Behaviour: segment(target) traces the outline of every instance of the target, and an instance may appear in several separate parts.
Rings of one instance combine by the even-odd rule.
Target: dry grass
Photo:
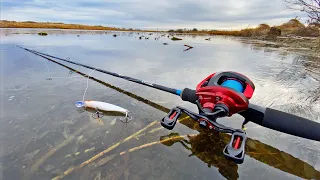
[[[0,23],[0,28],[37,28],[56,29],[73,29],[92,30],[119,30],[119,29],[111,27],[97,26],[82,25],[76,24],[66,24],[62,23],[44,22],[34,22],[30,21],[22,22],[11,21],[1,20]]]
[[[286,23],[283,24],[277,27],[281,28],[279,29],[287,29],[296,28],[300,28],[305,27],[301,22],[296,19],[292,19],[290,20]]]
[[[320,36],[319,25],[315,23],[311,24],[308,26],[307,27],[296,19],[291,19],[290,21],[279,26],[277,27],[281,29],[282,33],[282,35],[292,35],[306,37],[318,37]]]
[[[244,29],[237,31],[227,31],[215,30],[209,31],[209,34],[212,35],[222,35],[233,36],[250,37],[255,37],[265,35],[269,32],[270,27],[267,24],[267,29],[266,26],[260,26],[256,28],[250,28]]]
[[[182,31],[182,29],[179,29],[175,31],[173,30],[169,30],[169,32],[182,33],[200,34],[219,35],[231,36],[250,37],[254,37],[252,38],[269,36],[274,32],[270,32],[271,27],[269,25],[265,24],[260,24],[258,27],[254,28],[245,28],[247,29],[229,31],[227,30],[210,30],[194,31],[192,30]],[[288,22],[278,26],[274,26],[273,30],[274,29],[280,29],[281,31],[281,35],[292,35],[310,37],[319,37],[318,24],[313,24],[312,27],[306,27],[300,22],[296,19],[292,19],[288,21]],[[276,34],[275,37],[277,36]]]
[[[240,30],[205,30],[199,31],[201,30],[194,31],[196,30],[188,30],[184,31],[181,29],[174,30],[170,30],[167,32],[181,33],[200,34],[218,35],[233,36],[249,37],[253,37],[265,35],[269,32],[270,28],[270,26],[266,24],[261,24],[256,28],[248,28]]]
[[[279,26],[276,26],[281,29],[282,35],[292,34],[293,33],[298,29],[305,28],[305,26],[300,22],[296,19],[292,19],[290,20],[286,23],[283,24]]]
[[[288,33],[291,34],[303,37],[320,37],[320,32],[318,28],[316,27],[304,27],[300,28],[294,29],[290,32]]]

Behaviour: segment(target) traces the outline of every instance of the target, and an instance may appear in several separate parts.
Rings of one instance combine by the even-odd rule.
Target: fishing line
[[[73,76],[69,77],[49,77],[45,78],[46,80],[59,79],[75,78],[83,78],[83,76]],[[43,60],[45,64],[47,69],[47,73],[49,74],[50,73],[50,69],[48,63],[49,60],[43,59]],[[73,75],[73,71],[69,71],[70,76],[72,73]],[[70,58],[68,57],[66,58],[70,60]]]
[[[57,79],[61,79],[76,78],[83,78],[83,76],[77,76],[65,77],[61,77],[57,76],[59,77],[51,77],[45,78],[48,80]],[[48,73],[50,73],[49,68],[47,62],[47,60],[44,60],[46,63],[48,71]],[[69,74],[73,74],[71,73],[69,72]]]
[[[89,84],[89,80],[91,76],[91,74],[97,69],[93,69],[88,76],[87,79],[86,87],[83,95],[82,101],[85,101],[85,97]]]
[[[47,68],[47,72],[49,73],[49,69],[47,60],[46,60],[42,58],[43,59],[45,63]]]
[[[47,60],[43,59],[44,62],[47,68],[47,74],[51,73],[50,72]],[[52,78],[51,77],[47,77],[46,80],[52,80]]]

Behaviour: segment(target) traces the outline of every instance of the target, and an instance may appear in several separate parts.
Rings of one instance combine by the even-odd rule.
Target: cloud
[[[299,16],[305,21],[305,16],[300,12],[286,10],[281,0],[240,0],[225,0],[221,1],[203,0],[178,0],[174,1],[166,0],[151,1],[147,0],[81,0],[74,1],[55,0],[1,0],[1,19],[23,21],[50,21],[70,23],[80,23],[94,25],[103,25],[119,27],[148,28],[158,28],[162,29],[175,28],[194,28],[217,29],[240,28],[247,27],[248,25],[255,26],[261,23],[268,23],[272,25],[283,23],[294,17]]]

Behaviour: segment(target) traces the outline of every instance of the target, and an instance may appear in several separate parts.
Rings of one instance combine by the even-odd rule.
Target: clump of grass
[[[280,37],[282,32],[280,28],[274,26],[272,27],[271,27],[269,31],[268,31],[266,36],[263,36],[263,39],[266,40],[273,41],[277,40],[277,38],[279,35]]]
[[[42,36],[46,36],[49,35],[45,32],[39,32],[38,35]]]
[[[290,20],[286,23],[283,24],[278,27],[282,29],[295,28],[300,28],[305,27],[299,20],[295,19],[292,19]]]
[[[283,31],[279,28],[277,27],[273,27],[269,29],[271,30],[267,33],[270,35],[271,33],[271,35],[280,36],[282,32]]]
[[[283,35],[292,34],[296,31],[296,30],[305,28],[305,26],[300,22],[296,19],[292,19],[290,20],[286,23],[283,24],[279,26],[276,26],[281,29]]]
[[[282,33],[282,35],[292,35],[306,37],[319,37],[320,35],[318,27],[319,28],[320,26],[316,23],[312,23],[308,25],[310,26],[305,27],[305,25],[300,22],[296,19],[291,19],[291,20],[277,27],[281,29]]]
[[[261,24],[255,29],[260,30],[270,30],[270,26],[266,24]]]
[[[307,27],[297,28],[293,30],[289,33],[291,34],[304,37],[320,37],[320,32],[318,28],[316,27],[309,26]]]
[[[265,24],[261,24],[256,28],[254,30],[256,34],[257,35],[262,36],[268,34],[268,33],[271,29],[271,27],[269,25]]]
[[[181,38],[173,37],[171,39],[172,41],[183,40]]]
[[[320,28],[320,22],[314,22],[312,23],[311,23],[307,26],[310,27],[316,27]]]

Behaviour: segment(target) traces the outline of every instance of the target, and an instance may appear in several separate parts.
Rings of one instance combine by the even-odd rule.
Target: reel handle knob
[[[171,109],[169,113],[161,120],[161,125],[165,128],[169,130],[172,130],[176,124],[176,123],[182,112],[181,111],[181,110],[175,107],[176,108]]]
[[[224,154],[226,158],[234,161],[234,162],[238,164],[242,164],[244,160],[245,155],[245,151],[246,135],[244,132],[234,132],[232,135],[230,142],[227,144],[223,151]]]

